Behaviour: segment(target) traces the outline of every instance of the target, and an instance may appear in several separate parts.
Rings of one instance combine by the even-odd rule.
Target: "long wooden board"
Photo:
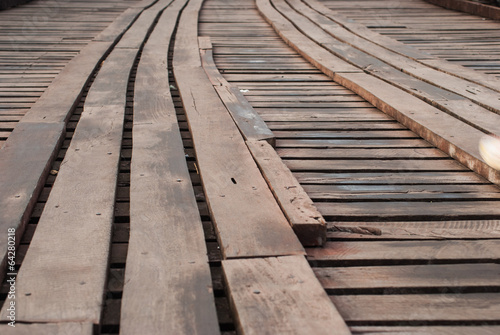
[[[451,241],[371,241],[370,243],[362,242],[327,242],[324,248],[307,248],[309,260],[314,261],[360,261],[364,260],[369,261],[381,261],[385,260],[400,261],[423,261],[431,263],[437,261],[448,261],[455,260],[457,261],[467,259],[469,263],[478,260],[496,262],[500,256],[500,241],[496,240],[482,241],[483,240],[473,241],[449,240]]]
[[[175,1],[163,13],[143,50],[136,74],[134,108],[133,145],[130,182],[130,233],[122,301],[120,326],[122,334],[157,333],[168,331],[177,334],[219,334],[218,326],[202,223],[190,179],[180,132],[177,123],[176,113],[169,89],[168,71],[166,66],[169,44],[179,13],[186,1]]]
[[[403,322],[428,320],[433,321],[456,321],[469,320],[478,323],[486,321],[497,321],[500,310],[500,295],[496,293],[477,293],[464,295],[452,294],[418,295],[357,295],[335,296],[331,297],[332,301],[338,306],[343,318],[347,321],[382,321]]]
[[[68,63],[34,105],[10,135],[8,140],[0,151],[0,186],[2,190],[0,194],[0,205],[3,209],[0,213],[0,227],[5,231],[9,228],[15,228],[19,240],[48,172],[49,167],[64,136],[65,124],[74,108],[78,103],[85,87],[95,69],[103,59],[106,53],[124,31],[114,30],[107,33],[107,41],[93,41]],[[0,276],[3,277],[4,267],[7,251],[6,239],[0,239],[0,255],[1,259]],[[120,26],[126,28],[139,13],[124,13],[115,20],[127,22]],[[8,86],[15,86],[9,82]]]
[[[219,239],[224,258],[291,255],[304,253],[302,247],[275,200],[227,110],[221,101],[202,67],[198,46],[197,21],[201,1],[191,1],[183,12],[178,28],[174,52],[173,67],[176,80],[192,133],[204,189]]]
[[[326,240],[326,224],[324,219],[318,211],[307,194],[288,168],[283,162],[271,145],[262,141],[247,141],[246,143],[268,183],[268,184],[284,213],[301,242],[305,246],[322,246]]]
[[[238,333],[243,334],[333,334],[350,334],[349,330],[333,304],[329,302],[326,293],[319,284],[307,262],[303,256],[289,256],[287,257],[227,260],[222,262],[225,281],[227,285],[232,309],[237,317],[236,322]]]
[[[115,193],[122,137],[128,80],[138,49],[117,49],[112,52],[99,72],[88,94],[83,112],[64,160],[62,164],[27,254],[17,280],[18,294],[16,298],[18,320],[33,322],[84,321],[99,324],[108,261],[111,233],[111,225],[113,221]],[[96,159],[100,163],[96,169]],[[4,307],[2,314],[7,315]]]
[[[333,268],[315,268],[314,271],[324,288],[328,290],[340,291],[348,289],[368,290],[385,289],[397,292],[403,289],[409,290],[444,289],[459,291],[469,288],[487,288],[500,285],[500,265],[496,264],[444,264],[442,265],[419,265],[397,266],[357,267]]]
[[[275,136],[252,106],[238,89],[228,83],[220,73],[215,64],[212,55],[212,45],[209,38],[199,37],[200,47],[200,52],[203,67],[219,96],[230,113],[234,121],[240,130],[245,140],[267,140],[271,145],[275,146]]]

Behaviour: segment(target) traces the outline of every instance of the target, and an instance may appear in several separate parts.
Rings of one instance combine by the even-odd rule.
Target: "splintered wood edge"
[[[268,143],[264,141],[246,141],[247,146],[259,167],[274,196],[299,239],[304,246],[322,246],[326,241],[326,223],[320,212],[318,211],[313,202],[289,169],[283,162],[272,146]]]
[[[245,140],[266,140],[271,146],[275,147],[276,143],[276,137],[261,117],[252,107],[243,94],[226,80],[218,70],[213,58],[213,49],[210,37],[198,37],[199,47],[202,66],[210,81],[214,87],[221,100],[224,104]]]
[[[304,256],[283,256],[277,257],[226,260],[222,261],[223,274],[231,307],[234,313],[236,326],[239,334],[261,334],[265,333],[310,334],[326,335],[334,333],[340,335],[351,334],[343,319],[319,282]]]

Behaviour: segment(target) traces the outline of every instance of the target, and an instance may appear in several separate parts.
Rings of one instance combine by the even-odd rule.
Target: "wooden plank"
[[[18,294],[16,298],[18,320],[31,322],[85,321],[98,324],[100,319],[104,285],[105,285],[114,208],[114,202],[123,127],[128,77],[137,53],[138,49],[119,49],[111,53],[95,80],[88,94],[85,107],[64,160],[60,169],[29,249],[23,263],[23,270],[19,271],[17,282]],[[121,64],[123,71],[115,71],[114,64]],[[99,169],[94,163],[99,160]],[[2,314],[7,315],[4,307]]]
[[[311,261],[392,261],[390,262],[402,261],[415,262],[420,261],[430,264],[440,261],[454,261],[467,260],[467,262],[485,261],[492,262],[496,262],[500,256],[500,241],[496,240],[464,240],[436,241],[433,240],[429,241],[370,241],[369,243],[363,242],[347,242],[339,241],[326,243],[324,248],[307,248],[308,258]]]
[[[281,16],[272,6],[268,0],[257,0],[256,4],[259,11],[270,25],[271,25],[285,42],[312,64],[325,73],[329,73],[331,76],[335,72],[360,72],[360,70],[348,63],[337,58],[332,58],[330,53],[310,40],[298,30],[288,21]],[[306,52],[303,50],[309,50]]]
[[[324,290],[319,284],[307,262],[302,256],[288,256],[288,257],[228,260],[222,262],[224,277],[228,290],[232,309],[237,317],[235,321],[239,334],[330,334],[334,328],[336,334],[350,334],[349,330],[336,309],[329,301]]]
[[[169,91],[168,71],[165,65],[169,47],[169,37],[172,33],[180,10],[186,1],[176,1],[165,10],[143,51],[136,76],[134,108],[133,145],[130,184],[130,232],[121,309],[120,327],[123,334],[158,333],[166,329],[177,334],[219,334],[210,274],[202,224],[185,159],[185,153],[177,123],[176,113]],[[145,306],[144,300],[150,302]]]
[[[338,308],[342,316],[347,322],[360,321],[393,321],[407,322],[412,321],[461,321],[465,320],[478,322],[485,321],[496,321],[500,312],[500,293],[478,293],[476,294],[447,294],[425,295],[358,295],[332,296],[331,299]]]
[[[392,327],[390,326],[355,326],[351,327],[352,331],[357,334],[396,335],[467,335],[471,334],[484,335],[497,335],[500,331],[500,326],[489,326],[485,325],[477,326],[463,326],[409,326],[405,327],[397,326]]]
[[[200,52],[203,67],[219,96],[228,110],[243,136],[246,140],[265,140],[274,146],[275,144],[275,136],[252,106],[238,89],[229,84],[226,80],[220,73],[215,64],[212,56],[211,43],[209,39],[200,37]]]
[[[373,160],[367,159],[342,159],[320,160],[316,159],[296,160],[284,160],[284,162],[293,172],[306,171],[322,171],[339,172],[343,171],[360,172],[391,172],[395,171],[404,172],[415,171],[413,172],[448,171],[468,171],[465,167],[455,161],[450,159],[444,160],[419,160],[397,159],[377,159]]]
[[[407,201],[387,202],[379,199],[378,201],[329,203],[330,202],[319,202],[315,205],[323,215],[330,217],[329,220],[346,220],[348,217],[351,220],[361,220],[361,218],[376,220],[404,220],[414,216],[413,220],[422,219],[427,219],[438,220],[446,217],[448,220],[485,219],[495,219],[497,215],[500,215],[500,208],[498,201],[438,201],[432,200],[411,202]]]
[[[478,144],[484,133],[415,98],[380,80],[364,74],[347,74],[342,74],[342,78],[338,77],[336,81],[343,82],[345,86],[351,89],[394,118],[466,166],[494,183],[500,183],[500,173],[487,166],[478,153]],[[463,138],[463,134],[468,134],[467,138]]]
[[[305,190],[311,198],[317,200],[321,199],[338,200],[384,200],[388,201],[395,200],[408,200],[412,199],[427,200],[450,200],[455,199],[459,200],[492,199],[500,199],[500,190],[496,187],[492,185],[442,185],[401,185],[387,184],[385,185],[304,185]]]
[[[399,55],[362,38],[343,29],[313,10],[296,0],[290,1],[301,14],[294,11],[281,0],[273,0],[278,10],[298,26],[312,39],[324,46],[334,54],[342,59],[350,62],[379,78],[390,82],[412,94],[431,101],[435,105],[443,105],[442,100],[453,100],[456,104],[459,99],[463,105],[459,108],[451,108],[447,105],[448,109],[460,115],[465,106],[469,106],[471,100],[491,110],[498,112],[500,107],[500,103],[497,98],[500,85],[495,91],[488,88],[436,70],[413,60]],[[497,121],[489,121],[481,122],[486,129],[490,129],[491,125],[500,123],[500,116],[483,109],[474,111],[482,116],[475,117],[479,120],[492,118]],[[466,115],[468,116],[472,113],[468,111]],[[317,24],[309,21],[308,17]]]
[[[309,158],[316,159],[324,159],[328,158],[343,159],[347,158],[350,159],[368,158],[372,159],[376,158],[385,159],[428,159],[445,158],[449,156],[439,150],[431,148],[411,148],[407,149],[403,148],[393,149],[374,148],[366,149],[362,148],[336,149],[325,148],[311,149],[303,149],[296,148],[292,149],[277,149],[277,153],[283,158],[305,159]]]
[[[276,199],[299,239],[304,246],[322,246],[326,240],[326,223],[322,216],[318,211],[312,201],[293,175],[283,162],[274,149],[267,143],[260,141],[247,141],[246,143],[263,174]]]
[[[54,155],[64,135],[64,123],[78,103],[85,87],[93,72],[102,60],[110,47],[123,31],[116,30],[109,34],[106,42],[91,42],[76,56],[68,63],[20,122],[19,122],[0,152],[0,184],[3,190],[0,196],[0,202],[3,208],[9,208],[0,214],[2,230],[13,226],[20,238],[27,220],[36,200],[39,191]],[[4,242],[0,242],[1,263],[5,264],[6,251]],[[20,86],[30,87],[34,85],[7,83],[7,87]]]
[[[16,323],[14,327],[4,324],[0,325],[0,330],[2,334],[7,335],[29,335],[33,334],[44,335],[66,335],[70,334],[81,335],[90,335],[94,334],[94,325],[90,323],[56,323],[50,324],[43,323],[35,324],[30,324]]]
[[[449,291],[464,291],[472,288],[476,289],[483,288],[487,289],[500,284],[500,264],[446,264],[444,265],[419,265],[397,266],[358,267],[330,268],[331,267],[313,269],[323,287],[331,293],[349,289],[366,290],[380,290],[385,289],[394,293],[408,292],[410,290],[419,290],[432,289],[436,291],[445,289]]]
[[[174,73],[192,134],[202,180],[213,220],[216,227],[224,258],[289,255],[302,254],[303,249],[274,198],[244,142],[237,128],[201,66],[199,54],[197,26],[199,9],[202,1],[190,1],[183,12],[177,32],[173,63]]]
[[[475,15],[477,15],[495,20],[500,20],[500,9],[497,7],[481,3],[471,1],[457,0],[426,0],[427,2],[449,9],[457,10]]]
[[[451,174],[447,172],[422,172],[414,173],[402,172],[356,173],[327,173],[319,172],[315,173],[303,172],[299,172],[294,174],[301,184],[388,184],[392,185],[405,184],[410,184],[414,185],[423,184],[458,184],[486,184],[490,182],[472,172],[455,172]]]
[[[327,237],[333,239],[383,239],[387,240],[392,239],[454,239],[458,238],[463,239],[495,239],[500,238],[500,222],[493,220],[471,220],[469,221],[425,221],[383,222],[337,222],[329,223]]]
[[[399,54],[415,60],[426,65],[428,65],[432,68],[459,78],[470,80],[472,82],[483,85],[497,91],[499,87],[499,81],[493,76],[481,74],[476,71],[437,58],[427,53],[405,44],[397,40],[374,31],[361,24],[349,19],[337,12],[331,10],[322,3],[316,0],[306,0],[305,2],[313,9],[325,16],[342,27],[356,35],[368,41]],[[378,51],[370,54],[377,56],[380,49]],[[350,43],[348,40],[344,42]]]
[[[16,228],[16,240],[19,241],[41,190],[60,143],[61,135],[64,131],[64,124],[60,123],[35,124],[29,123],[23,123],[18,126],[18,130],[10,136],[10,140],[6,142],[1,151],[2,159],[0,166],[2,173],[0,177],[0,185],[2,185],[2,196],[0,200],[0,204],[3,209],[0,214],[1,229]],[[5,238],[0,244],[1,261],[0,276],[5,275],[5,265],[7,254],[7,242]]]

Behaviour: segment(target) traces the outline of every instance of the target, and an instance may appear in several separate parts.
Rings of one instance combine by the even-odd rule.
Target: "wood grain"
[[[247,141],[246,143],[269,185],[283,212],[287,218],[302,244],[305,246],[319,246],[323,245],[326,239],[326,224],[323,218],[314,205],[312,201],[293,175],[272,147],[267,143],[260,141]]]
[[[267,256],[303,254],[303,249],[280,209],[245,144],[237,128],[201,66],[198,46],[197,21],[201,1],[189,2],[182,14],[176,37],[173,62],[174,73],[193,137],[203,185],[214,223],[215,223],[224,258]]]
[[[16,323],[14,328],[5,324],[0,325],[0,330],[2,334],[7,335],[29,335],[33,334],[42,335],[68,335],[72,334],[77,335],[90,335],[94,334],[94,325],[90,323],[39,323],[30,324]]]
[[[227,285],[232,309],[237,315],[236,321],[238,333],[243,334],[331,334],[332,330],[337,334],[350,334],[349,330],[333,305],[329,303],[328,298],[312,272],[303,256],[289,256],[273,258],[226,260],[222,262],[225,281]]]
[[[120,323],[122,334],[135,334],[143,332],[154,334],[160,333],[166,329],[177,334],[219,334],[209,266],[202,225],[185,158],[185,153],[169,88],[168,72],[166,67],[170,36],[173,32],[178,14],[186,1],[176,1],[165,10],[143,50],[136,74],[134,108],[133,145],[130,182],[130,236],[126,264]]]

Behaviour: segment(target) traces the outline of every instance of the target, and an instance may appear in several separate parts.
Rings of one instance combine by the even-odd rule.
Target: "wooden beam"
[[[235,322],[239,334],[350,334],[349,330],[334,305],[330,303],[329,299],[303,256],[290,256],[286,257],[228,260],[222,262],[223,272],[232,309],[236,318]]]
[[[198,14],[202,0],[191,1],[184,10],[178,27],[174,52],[173,65],[176,80],[192,134],[203,185],[213,220],[215,224],[224,258],[272,256],[303,254],[303,249],[274,198],[250,153],[240,133],[202,67],[199,53],[197,28]]]
[[[35,323],[31,324],[15,323],[15,327],[10,326],[7,324],[0,325],[0,332],[4,335],[30,335],[34,334],[41,335],[66,335],[70,334],[79,335],[90,335],[94,334],[94,325],[90,323],[78,323]]]
[[[130,236],[126,264],[120,323],[122,334],[160,333],[166,330],[176,334],[219,334],[212,284],[203,229],[185,158],[185,153],[177,121],[175,108],[170,94],[167,61],[170,40],[180,11],[187,1],[174,1],[163,13],[143,50],[136,74],[134,101],[133,145],[130,182]]]
[[[285,165],[279,156],[269,143],[262,141],[247,141],[246,143],[280,206],[299,239],[304,246],[322,246],[326,240],[326,224],[323,217],[316,208],[313,202],[293,175],[289,168]]]
[[[199,37],[202,65],[208,77],[239,129],[245,140],[267,140],[271,145],[275,146],[275,136],[252,106],[238,89],[227,82],[227,80],[221,75],[214,62],[212,51],[212,45],[208,37]]]

